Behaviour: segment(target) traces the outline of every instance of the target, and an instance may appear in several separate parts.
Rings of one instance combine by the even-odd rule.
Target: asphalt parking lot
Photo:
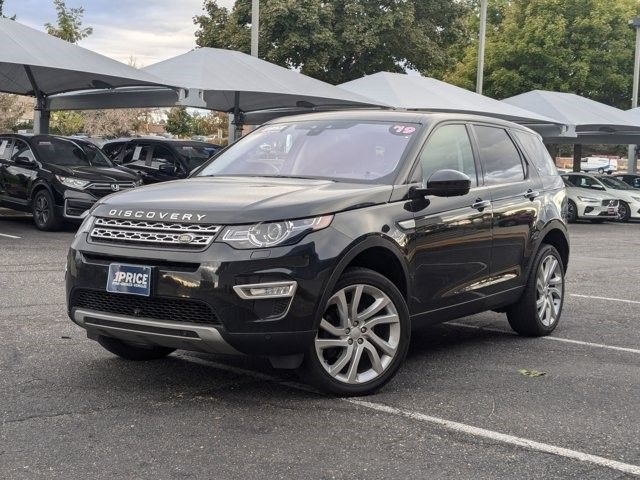
[[[291,373],[272,370],[260,359],[226,358],[181,352],[159,361],[132,364],[116,358],[91,341],[65,316],[63,269],[73,230],[55,233],[38,232],[27,216],[0,214],[0,477],[4,479],[60,479],[286,478],[341,479],[542,478],[611,479],[640,477],[640,224],[571,225],[572,252],[563,318],[552,338],[526,339],[512,334],[503,314],[486,313],[415,333],[408,358],[395,380],[374,396],[352,400],[324,397],[302,386]],[[521,369],[545,373],[540,376],[524,376]]]

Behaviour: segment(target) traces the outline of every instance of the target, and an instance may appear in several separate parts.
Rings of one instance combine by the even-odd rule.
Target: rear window
[[[0,138],[0,159],[4,160],[8,160],[11,156],[11,139],[6,138],[2,138],[1,140]]]
[[[558,174],[554,161],[541,139],[533,134],[520,131],[512,131],[518,141],[522,147],[527,158],[535,167],[540,176],[554,176]]]

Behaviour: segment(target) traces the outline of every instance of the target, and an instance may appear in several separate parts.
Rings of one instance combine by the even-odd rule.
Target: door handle
[[[524,195],[524,197],[529,199],[532,200],[533,200],[540,195],[540,192],[529,189]]]
[[[479,197],[471,206],[471,208],[476,209],[480,211],[484,210],[486,208],[490,207],[491,203],[491,202],[487,200],[483,200]]]

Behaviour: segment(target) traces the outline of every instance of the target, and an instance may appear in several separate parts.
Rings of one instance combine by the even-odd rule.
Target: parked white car
[[[626,222],[632,219],[640,219],[640,189],[634,188],[622,181],[616,178],[604,175],[599,175],[580,173],[569,173],[561,175],[564,180],[574,186],[611,195],[619,200],[618,211],[618,220]]]
[[[580,169],[584,172],[596,172],[601,174],[606,173],[610,174],[617,171],[618,165],[617,160],[604,157],[586,157],[581,159],[581,165]]]
[[[589,220],[594,223],[599,223],[608,220],[616,220],[618,217],[618,211],[619,201],[610,194],[587,188],[577,187],[563,176],[563,179],[567,188],[568,206],[568,212],[567,221],[572,224],[578,220]]]

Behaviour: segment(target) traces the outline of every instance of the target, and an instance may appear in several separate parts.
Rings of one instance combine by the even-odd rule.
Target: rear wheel
[[[617,219],[620,221],[624,222],[628,222],[630,218],[631,214],[631,211],[629,205],[625,202],[620,201],[618,208],[618,215]]]
[[[575,223],[577,220],[577,207],[575,203],[571,200],[568,201],[567,214],[567,219],[568,223]]]
[[[343,396],[366,395],[381,387],[393,377],[406,355],[410,339],[410,326],[407,305],[402,295],[392,282],[385,277],[371,270],[360,268],[354,268],[347,271],[339,280],[333,294],[327,302],[315,340],[307,352],[301,372],[306,380],[323,390]]]
[[[56,215],[55,204],[51,195],[48,190],[42,189],[37,192],[32,203],[32,210],[34,222],[37,228],[44,231],[53,231],[61,228],[63,221]]]
[[[115,338],[103,336],[100,336],[96,339],[101,346],[110,352],[118,356],[127,360],[138,361],[153,360],[163,358],[172,353],[175,349],[166,347],[156,346],[134,345]]]
[[[507,316],[510,326],[519,334],[525,336],[541,336],[548,335],[556,328],[561,316],[564,297],[564,267],[558,251],[551,245],[543,244],[534,261],[525,290],[519,301],[507,308]]]

